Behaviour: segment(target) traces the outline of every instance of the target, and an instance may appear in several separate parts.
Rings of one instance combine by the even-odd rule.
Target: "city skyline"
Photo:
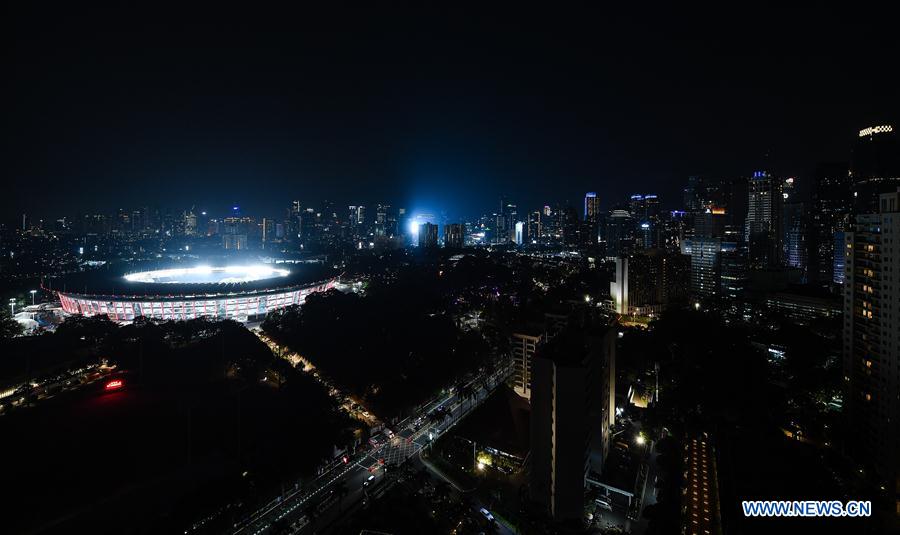
[[[6,459],[3,532],[222,535],[722,535],[796,533],[881,535],[900,533],[900,105],[897,95],[900,43],[891,10],[863,7],[706,6],[506,5],[325,5],[95,6],[16,3],[6,9],[4,181],[0,218],[0,457]]]

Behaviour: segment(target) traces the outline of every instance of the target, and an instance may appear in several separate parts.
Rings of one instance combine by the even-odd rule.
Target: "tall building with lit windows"
[[[749,245],[749,259],[751,268],[758,269],[764,269],[774,267],[780,264],[781,255],[780,246],[780,224],[781,184],[765,171],[756,171],[748,183],[748,209],[745,229],[746,235],[746,240]]]
[[[718,237],[698,237],[686,242],[683,251],[690,256],[690,270],[691,294],[697,298],[704,298],[713,296],[718,293],[720,284],[720,256],[722,240]]]
[[[875,472],[891,486],[900,515],[900,404],[900,187],[894,192],[879,195],[877,213],[857,214],[850,230],[844,234],[845,257],[843,359],[845,390],[844,408],[852,440],[848,442],[862,462],[870,463]]]
[[[540,240],[543,235],[542,212],[540,211],[535,211],[528,214],[527,229],[527,237],[529,242],[536,243]]]
[[[600,214],[599,198],[595,192],[589,192],[585,194],[584,203],[584,220],[597,224],[599,222]]]
[[[465,225],[457,223],[444,225],[444,246],[450,248],[454,248],[458,249],[463,247],[465,244]]]
[[[848,165],[843,163],[827,163],[818,165],[814,178],[812,196],[812,208],[809,219],[810,227],[809,240],[809,281],[824,286],[831,286],[834,281],[840,282],[843,278],[843,233],[848,223],[852,205],[852,198],[850,176]],[[839,277],[835,277],[835,261],[840,259]]]

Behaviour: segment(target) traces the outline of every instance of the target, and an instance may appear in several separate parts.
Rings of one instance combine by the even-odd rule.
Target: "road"
[[[385,466],[400,465],[417,455],[430,441],[435,440],[485,399],[491,391],[511,373],[511,367],[507,366],[498,370],[484,381],[477,378],[469,382],[474,392],[472,399],[458,401],[455,394],[439,395],[424,406],[421,410],[402,421],[394,428],[395,436],[388,442],[375,449],[351,458],[347,464],[336,463],[313,481],[274,500],[251,515],[248,520],[236,526],[230,533],[244,535],[261,535],[268,532],[275,522],[296,526],[292,533],[311,532],[313,527],[321,528],[329,526],[341,515],[361,502],[369,489],[376,493],[385,475]],[[427,417],[432,411],[446,409],[450,417],[439,423],[430,423]],[[315,519],[304,518],[308,509],[319,504],[324,504]],[[341,499],[337,493],[341,483],[346,484],[347,494]],[[363,485],[371,475],[376,476],[367,488]],[[415,429],[418,420],[420,428]],[[400,435],[408,436],[407,440]]]

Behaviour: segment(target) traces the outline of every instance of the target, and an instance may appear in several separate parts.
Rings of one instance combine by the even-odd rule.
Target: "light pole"
[[[38,291],[33,289],[29,291],[32,297],[32,304],[34,307],[35,303],[35,296],[37,292]]]
[[[9,302],[11,310],[11,316],[14,316],[15,299],[10,297]]]

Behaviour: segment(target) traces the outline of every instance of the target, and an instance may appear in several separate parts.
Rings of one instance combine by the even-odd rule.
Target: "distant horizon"
[[[489,8],[472,17],[464,11],[362,9],[341,11],[337,16],[290,8],[256,13],[182,8],[175,18],[166,13],[88,7],[51,13],[26,4],[9,9],[11,48],[3,60],[9,80],[5,177],[17,186],[0,199],[0,215],[28,213],[41,218],[152,205],[182,210],[195,203],[213,214],[236,200],[250,213],[277,217],[292,199],[315,205],[330,197],[343,203],[371,205],[380,202],[469,218],[491,211],[497,197],[507,195],[523,208],[577,201],[588,191],[597,191],[604,209],[633,193],[657,192],[665,207],[674,207],[687,176],[738,177],[764,167],[779,176],[809,177],[819,163],[847,160],[859,129],[900,120],[900,105],[884,59],[900,56],[888,20],[842,9],[745,10],[740,17],[678,6],[630,13],[589,6],[578,14]]]

